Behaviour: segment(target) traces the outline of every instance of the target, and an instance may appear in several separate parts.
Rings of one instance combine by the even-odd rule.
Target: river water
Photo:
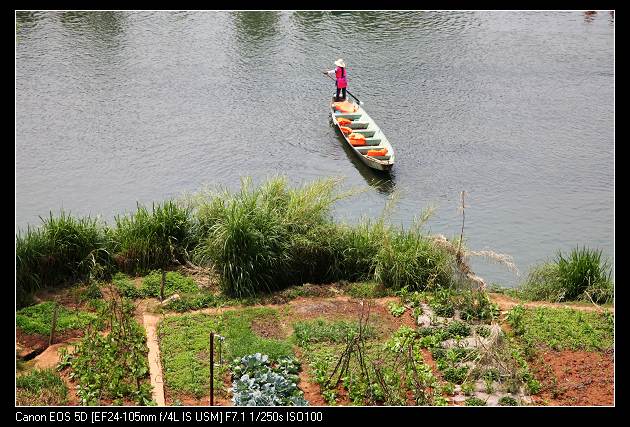
[[[475,259],[473,269],[491,283],[514,286],[521,282],[531,266],[578,245],[601,249],[612,259],[614,248],[614,15],[605,10],[589,16],[581,12],[456,11],[450,12],[184,12],[146,11],[142,12],[20,12],[16,19],[16,123],[15,160],[16,230],[39,223],[39,216],[64,209],[76,215],[99,214],[110,224],[114,215],[134,210],[136,202],[151,203],[216,185],[237,188],[242,176],[251,176],[255,182],[280,173],[298,182],[331,176],[343,177],[347,186],[367,187],[369,191],[339,204],[334,213],[339,221],[353,222],[363,215],[377,217],[394,191],[399,197],[391,221],[406,225],[429,204],[437,208],[426,229],[452,237],[461,229],[460,191],[466,191],[465,237],[470,248],[511,254],[520,271],[520,277],[497,265]],[[396,150],[397,162],[389,176],[375,173],[356,160],[332,127],[327,106],[335,84],[321,74],[340,56],[348,63],[349,89],[381,127]]]

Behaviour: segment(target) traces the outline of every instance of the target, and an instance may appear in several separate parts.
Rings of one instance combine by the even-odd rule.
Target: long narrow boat
[[[383,171],[391,170],[394,164],[395,156],[393,148],[384,134],[374,121],[361,106],[352,101],[335,102],[334,96],[330,106],[332,120],[336,127],[342,134],[346,143],[350,146],[355,153],[364,164],[371,168]]]

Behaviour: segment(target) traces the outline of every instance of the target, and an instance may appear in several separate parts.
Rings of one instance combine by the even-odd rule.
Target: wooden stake
[[[58,314],[58,310],[59,306],[55,301],[51,328],[51,331],[49,341],[49,346],[53,344],[54,343],[56,328],[57,318]]]
[[[459,244],[458,246],[457,257],[458,262],[461,262],[462,258],[461,251],[461,247],[463,239],[463,235],[465,218],[465,212],[464,207],[465,209],[464,200],[465,192],[463,191],[462,190],[461,195],[462,221],[462,225]]]
[[[211,332],[210,335],[210,406],[213,406],[214,402],[213,396],[213,392],[214,366],[214,332]]]
[[[164,290],[166,277],[166,273],[164,269],[162,269],[162,274],[160,292],[160,301],[163,301],[164,299]]]

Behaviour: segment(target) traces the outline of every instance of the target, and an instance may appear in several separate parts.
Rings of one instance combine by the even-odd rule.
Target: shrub
[[[476,397],[471,397],[466,400],[465,403],[466,406],[486,406],[486,402],[483,400]]]
[[[508,396],[504,396],[499,399],[498,404],[501,406],[518,406],[518,402],[512,397]]]
[[[251,296],[262,291],[269,291],[308,281],[319,282],[330,276],[330,267],[333,263],[330,237],[335,231],[330,218],[330,208],[338,198],[335,192],[335,180],[317,181],[297,189],[288,189],[286,179],[276,178],[253,190],[249,188],[249,182],[245,181],[240,192],[234,195],[225,194],[222,206],[211,201],[213,225],[208,228],[208,235],[201,242],[195,253],[195,260],[213,263],[221,274],[222,289],[229,295],[239,297]]]

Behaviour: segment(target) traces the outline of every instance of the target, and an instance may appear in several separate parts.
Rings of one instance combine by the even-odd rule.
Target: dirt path
[[[164,389],[162,369],[160,357],[160,352],[157,334],[157,325],[160,319],[160,317],[154,314],[144,313],[143,316],[143,322],[147,335],[148,357],[151,383],[153,390],[152,394],[154,399],[158,406],[165,406]]]
[[[145,329],[147,337],[148,357],[150,376],[150,380],[152,387],[152,397],[158,406],[166,406],[165,402],[163,373],[161,363],[160,351],[157,330],[157,326],[161,318],[159,315],[149,312],[148,307],[156,302],[151,299],[140,301],[136,308],[136,317],[141,319]]]
[[[588,305],[586,303],[578,305],[561,303],[554,303],[541,301],[523,302],[503,294],[495,293],[487,293],[492,301],[498,304],[501,311],[505,311],[509,310],[515,306],[520,304],[527,308],[547,307],[550,308],[565,308],[587,312],[614,312],[614,307],[606,307],[596,306],[592,304]]]

